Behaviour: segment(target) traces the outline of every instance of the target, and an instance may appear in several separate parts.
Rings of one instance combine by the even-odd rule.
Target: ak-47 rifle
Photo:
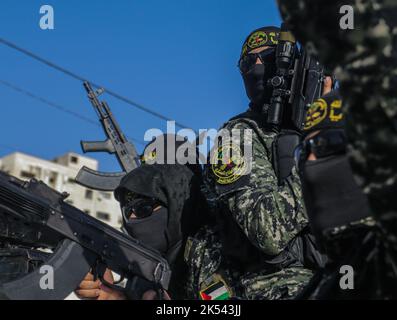
[[[94,90],[89,82],[84,82],[84,87],[88,94],[88,97],[98,116],[105,132],[108,140],[91,142],[81,141],[81,147],[84,153],[89,152],[107,152],[111,154],[115,154],[118,161],[124,172],[113,173],[99,172],[86,167],[85,166],[81,169],[76,177],[76,182],[86,187],[93,189],[105,191],[113,191],[119,184],[124,175],[140,165],[139,157],[135,147],[131,142],[129,142],[121,130],[112,113],[107,103],[98,99],[101,94],[104,93],[104,89]]]
[[[43,276],[39,268],[15,280],[5,283],[0,283],[0,299],[34,300],[63,299],[69,295],[79,284],[90,269],[106,285],[122,290],[120,287],[106,282],[103,278],[106,268],[113,270],[123,278],[131,279],[137,277],[142,278],[154,284],[154,288],[168,288],[171,272],[167,261],[156,251],[145,246],[135,239],[118,231],[63,201],[68,194],[61,194],[43,183],[34,179],[25,182],[4,173],[0,173],[0,244],[7,243],[23,248],[44,248],[54,250],[44,265],[53,267],[54,290],[43,288],[39,285]],[[131,286],[130,291],[135,291]]]

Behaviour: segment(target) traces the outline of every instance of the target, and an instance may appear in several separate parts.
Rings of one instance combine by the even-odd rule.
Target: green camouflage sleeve
[[[228,185],[220,185],[218,179],[213,179],[218,200],[225,204],[233,218],[241,228],[252,244],[262,250],[265,254],[273,256],[278,254],[285,248],[289,241],[307,225],[307,221],[301,197],[300,182],[296,172],[281,186],[278,186],[277,178],[272,165],[272,143],[276,135],[275,133],[265,133],[261,130],[254,130],[252,137],[252,165],[251,172],[246,176]],[[232,129],[250,129],[245,123],[238,123]]]

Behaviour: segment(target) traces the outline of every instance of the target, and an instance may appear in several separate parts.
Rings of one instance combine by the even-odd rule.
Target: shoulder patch
[[[200,285],[200,290],[199,294],[200,300],[206,300],[204,301],[213,300],[226,300],[230,299],[233,295],[233,290],[226,282],[220,274],[216,273],[211,276],[211,277],[207,279],[202,283]]]
[[[212,153],[210,165],[213,174],[216,182],[221,185],[227,185],[232,184],[248,174],[248,166],[240,147],[232,142],[228,142],[223,144],[216,149]]]

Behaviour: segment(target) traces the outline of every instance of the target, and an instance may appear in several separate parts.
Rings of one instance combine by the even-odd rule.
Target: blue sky
[[[197,130],[201,128],[217,128],[230,117],[245,110],[248,104],[241,78],[236,65],[242,43],[249,32],[261,26],[281,24],[274,0],[173,0],[169,1],[151,0],[84,0],[57,0],[51,1],[1,0],[0,5],[0,23],[1,37],[10,41],[70,70],[105,86],[118,93]],[[18,93],[0,84],[1,123],[0,130],[0,157],[16,150],[48,159],[70,151],[81,153],[80,140],[101,140],[105,137],[101,129]],[[96,116],[86,97],[82,84],[5,46],[0,44],[1,67],[0,80],[9,82],[94,120]],[[150,128],[165,129],[166,123],[109,96],[102,96],[110,105],[122,128],[128,136],[143,141],[144,132]],[[55,30],[41,30],[39,26],[39,8],[46,3],[52,5],[55,12]],[[110,155],[89,154],[100,161],[102,170],[119,171],[117,163]]]

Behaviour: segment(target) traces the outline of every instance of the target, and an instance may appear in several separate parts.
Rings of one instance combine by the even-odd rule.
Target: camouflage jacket
[[[244,140],[232,138],[215,147],[210,158],[221,156],[232,149],[241,152],[233,155],[228,164],[218,164],[214,161],[207,165],[205,172],[205,183],[207,198],[223,213],[216,226],[217,231],[206,229],[193,240],[195,253],[190,252],[185,257],[193,270],[192,275],[201,288],[205,278],[221,268],[224,277],[228,278],[232,292],[244,299],[275,299],[292,298],[311,278],[312,272],[301,265],[292,263],[276,267],[270,263],[262,262],[253,269],[248,266],[258,261],[258,253],[267,260],[282,260],[288,246],[306,226],[308,222],[303,204],[299,179],[295,171],[282,185],[278,185],[278,180],[272,164],[273,154],[272,145],[277,136],[276,132],[265,129],[252,118],[250,111],[227,122],[222,129],[250,130],[252,137],[247,143],[252,145],[252,155],[251,160],[241,153],[244,148]],[[242,268],[233,262],[244,256],[240,262],[247,265]],[[251,247],[255,248],[256,252],[242,245],[241,242],[248,242]]]

